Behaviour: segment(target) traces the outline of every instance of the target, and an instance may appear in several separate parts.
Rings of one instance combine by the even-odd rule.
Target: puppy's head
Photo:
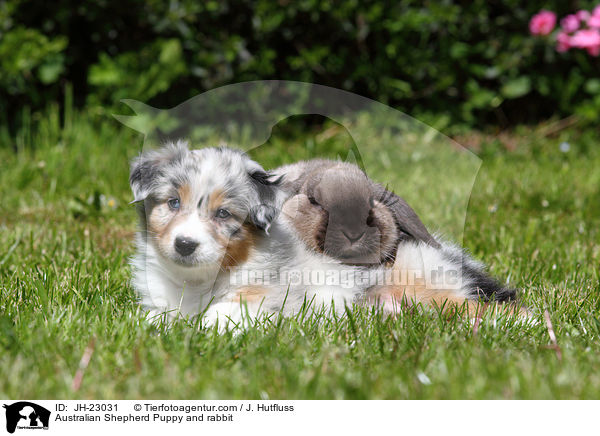
[[[162,257],[180,265],[189,267],[232,266],[245,260],[261,232],[267,231],[277,212],[278,180],[274,180],[255,162],[240,152],[225,148],[208,148],[190,151],[185,143],[180,141],[166,146],[159,150],[146,152],[132,162],[130,182],[135,202],[142,202],[143,208],[142,220],[150,242]]]

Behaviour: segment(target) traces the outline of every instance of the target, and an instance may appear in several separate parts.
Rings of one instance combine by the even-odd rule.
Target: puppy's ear
[[[146,151],[138,157],[132,160],[129,182],[133,193],[134,199],[132,203],[139,202],[145,200],[152,191],[163,172],[165,165],[182,160],[187,153],[189,152],[187,142],[183,141],[178,141],[175,143],[171,143],[158,150]]]
[[[267,232],[271,224],[278,214],[280,207],[279,203],[281,195],[280,190],[280,186],[283,176],[276,177],[265,171],[257,164],[253,162],[255,165],[250,166],[248,174],[257,194],[257,202],[250,207],[250,218],[253,224],[258,228]]]
[[[151,191],[152,182],[160,174],[156,160],[147,155],[142,154],[140,157],[136,158],[132,161],[129,181],[132,191],[134,199],[131,203],[137,203],[145,200]]]
[[[252,207],[250,211],[250,217],[254,225],[258,228],[265,231],[267,234],[272,221],[276,218],[278,214],[278,210],[274,207],[269,205],[263,204],[259,204],[259,205]]]

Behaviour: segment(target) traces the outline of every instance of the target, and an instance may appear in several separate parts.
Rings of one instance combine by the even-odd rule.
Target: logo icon
[[[48,429],[50,416],[51,412],[45,408],[31,402],[22,401],[7,405],[2,405],[6,410],[6,428],[9,433],[14,433],[16,428],[23,429]]]

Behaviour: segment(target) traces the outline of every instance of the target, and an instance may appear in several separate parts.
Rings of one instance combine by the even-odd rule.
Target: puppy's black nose
[[[190,238],[186,237],[176,237],[175,242],[175,248],[178,253],[183,256],[187,256],[193,253],[196,248],[199,244],[198,242]]]

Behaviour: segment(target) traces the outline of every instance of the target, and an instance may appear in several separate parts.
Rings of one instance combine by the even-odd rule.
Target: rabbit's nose
[[[350,241],[351,244],[353,244],[360,240],[363,236],[365,232],[364,231],[355,233],[349,232],[342,230],[342,232],[346,238]]]

